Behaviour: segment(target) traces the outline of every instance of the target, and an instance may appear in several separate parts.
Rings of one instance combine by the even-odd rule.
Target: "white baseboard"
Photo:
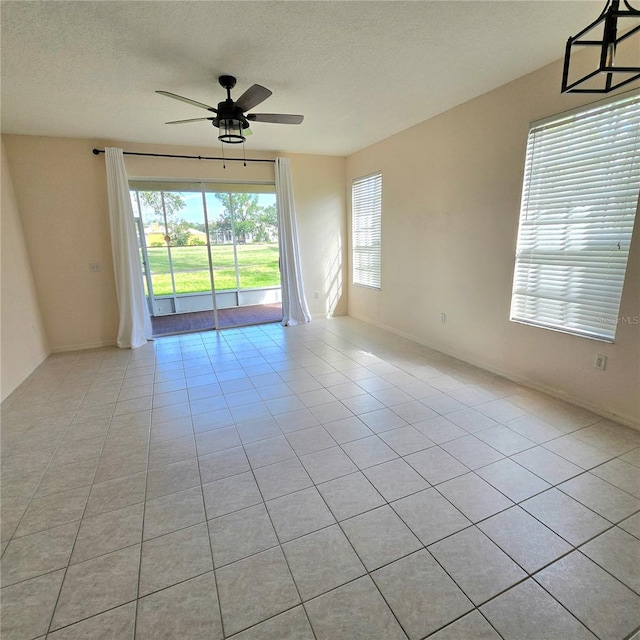
[[[640,430],[640,426],[634,417],[628,415],[611,412],[597,405],[592,404],[556,389],[526,378],[510,373],[485,362],[476,360],[454,351],[440,346],[413,335],[384,324],[350,312],[349,316],[368,324],[386,330],[393,334],[425,346],[467,363],[485,370],[532,389],[546,394],[555,398],[575,405],[588,410],[596,414],[629,427]]]
[[[345,314],[325,313],[321,313],[317,314],[311,314],[312,321],[314,319],[329,319],[333,317],[340,317],[348,315],[349,314],[343,313]]]
[[[106,347],[114,347],[118,345],[113,341],[107,341],[105,342],[101,342],[81,344],[65,345],[53,348],[51,351],[53,354],[86,350],[95,349]]]

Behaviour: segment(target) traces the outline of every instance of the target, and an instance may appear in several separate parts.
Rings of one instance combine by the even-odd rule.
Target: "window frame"
[[[614,344],[640,189],[640,127],[632,128],[640,111],[640,91],[633,90],[531,124],[528,132],[509,321]],[[597,151],[598,143],[625,131],[629,125],[632,134],[624,137],[615,155],[611,150]],[[587,196],[586,184],[596,190],[592,196]],[[591,183],[586,175],[590,170],[595,177]],[[597,127],[606,127],[606,133],[601,134]],[[616,156],[623,156],[624,162],[616,162]],[[617,256],[616,246],[625,252]]]
[[[381,267],[382,245],[382,171],[375,172],[353,179],[351,186],[351,281],[352,285],[379,291],[382,287],[382,271]],[[358,244],[360,233],[366,234],[366,230],[357,229],[358,218],[364,218],[365,216],[374,217],[372,234],[377,235],[377,242]],[[367,195],[366,190],[372,190],[371,198],[376,197],[376,201],[366,201],[364,206],[358,211],[356,200],[357,196],[363,199]],[[365,268],[356,268],[363,261],[375,264],[377,261],[377,269],[371,267]],[[365,279],[357,279],[357,273],[367,272],[373,276]],[[363,185],[362,191],[358,194],[357,189],[359,185]]]

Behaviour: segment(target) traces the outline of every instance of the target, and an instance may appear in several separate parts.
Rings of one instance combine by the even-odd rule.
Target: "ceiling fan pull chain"
[[[245,168],[247,166],[246,159],[246,151],[245,147],[244,138],[242,142],[243,152],[243,164]]]
[[[224,152],[224,144],[225,143],[221,142],[221,148],[223,164],[223,169],[226,169],[225,157]]]

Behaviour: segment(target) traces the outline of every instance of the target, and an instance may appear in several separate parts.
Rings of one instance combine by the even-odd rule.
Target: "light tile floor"
[[[274,325],[162,338],[136,351],[104,349],[51,356],[2,406],[2,640],[144,639],[349,640],[524,638],[544,640],[629,638],[640,625],[640,433],[347,317],[290,328]]]

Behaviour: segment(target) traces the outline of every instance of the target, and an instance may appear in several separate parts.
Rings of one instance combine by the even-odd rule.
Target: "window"
[[[596,339],[614,342],[622,292],[640,185],[640,94],[635,94],[532,125],[528,138],[510,320]]]
[[[352,184],[352,262],[353,284],[380,289],[381,283],[381,201],[382,179],[381,172],[373,175],[354,180]]]

